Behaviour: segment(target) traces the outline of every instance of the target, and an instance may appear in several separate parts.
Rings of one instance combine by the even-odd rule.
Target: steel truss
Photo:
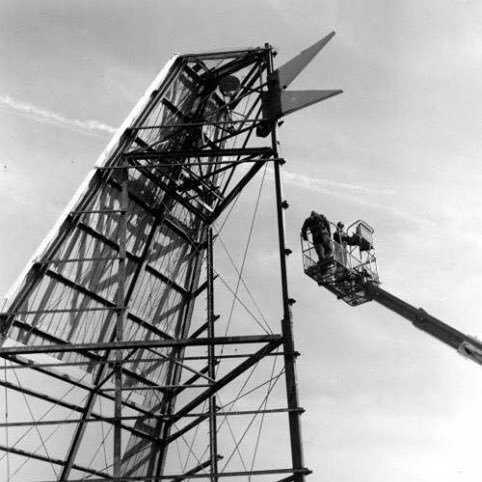
[[[267,116],[263,98],[274,96],[273,48],[268,45],[262,48],[211,54],[174,56],[118,132],[11,293],[0,319],[4,345],[0,352],[5,362],[3,388],[56,411],[62,409],[58,416],[44,421],[43,417],[1,423],[0,429],[70,428],[68,442],[59,456],[49,454],[45,438],[40,436],[45,453],[17,442],[0,445],[0,451],[51,467],[57,481],[91,480],[141,481],[207,479],[213,481],[229,478],[303,482],[309,471],[304,467],[300,426],[300,409],[296,383],[291,306],[287,278],[283,210],[288,207],[282,196],[280,171],[284,162],[277,151],[276,118]],[[219,336],[214,282],[217,278],[215,255],[216,233],[213,228],[251,181],[268,164],[273,167],[280,265],[282,317],[279,333]],[[221,433],[226,420],[283,414],[288,418],[287,442],[292,463],[281,457],[278,467],[260,460],[250,466],[220,465],[227,457]],[[240,398],[258,390],[245,388],[254,369],[268,360],[283,359],[283,369],[258,385],[271,389],[282,374],[286,382],[285,405],[268,408],[265,401],[258,406],[233,409],[234,403],[221,406],[220,393],[238,393]],[[112,454],[101,464],[90,464],[82,453],[100,438],[99,451],[108,447]],[[194,460],[192,456],[200,428],[205,426],[207,451],[203,459]],[[171,462],[176,444],[192,436],[184,464]],[[28,371],[49,382],[41,388],[21,383],[16,374]],[[195,310],[201,296],[206,297],[205,319]],[[232,450],[239,454],[245,432]]]

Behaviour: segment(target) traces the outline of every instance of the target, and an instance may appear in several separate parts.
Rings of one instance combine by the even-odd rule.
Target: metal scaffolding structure
[[[277,150],[276,125],[280,116],[336,94],[341,91],[310,91],[286,96],[285,88],[332,36],[330,35],[279,69],[273,69],[274,49],[269,45],[260,48],[191,55],[177,55],[168,62],[116,134],[62,216],[11,291],[0,318],[3,343],[0,354],[4,361],[2,386],[6,392],[25,399],[25,419],[0,424],[7,436],[0,449],[9,462],[8,480],[91,481],[223,480],[304,481],[309,470],[304,466],[296,378],[290,294],[288,290],[283,212],[288,207],[281,190],[281,169],[284,162]],[[229,332],[230,322],[217,314],[216,282],[221,279],[217,271],[215,252],[220,228],[241,193],[268,164],[273,169],[279,255],[281,320],[272,320],[274,329],[241,323]],[[261,434],[266,423],[276,428],[276,440],[269,433],[263,447]],[[35,464],[35,479],[28,479],[21,471]],[[247,445],[253,454],[248,463],[241,454]],[[30,373],[28,384],[17,374]],[[276,421],[263,423],[267,417],[276,417]],[[272,394],[283,391],[284,398]]]

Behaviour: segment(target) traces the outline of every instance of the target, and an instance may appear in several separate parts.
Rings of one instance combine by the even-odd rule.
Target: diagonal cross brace
[[[218,391],[270,353],[282,344],[282,338],[268,343],[223,377],[216,381],[210,388],[206,390],[178,411],[169,422],[172,425],[195,408],[205,400]],[[176,434],[172,434],[167,440],[168,443],[175,438]]]

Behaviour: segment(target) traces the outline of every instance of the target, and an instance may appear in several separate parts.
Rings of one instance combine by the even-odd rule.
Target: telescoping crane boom
[[[421,308],[417,308],[381,288],[379,279],[373,242],[373,230],[366,222],[358,220],[345,230],[342,224],[335,225],[331,223],[330,238],[332,253],[329,257],[320,259],[318,249],[311,236],[301,240],[304,272],[322,286],[353,307],[369,301],[375,301],[410,321],[414,326],[457,350],[462,355],[482,365],[482,342],[459,331],[431,315]]]

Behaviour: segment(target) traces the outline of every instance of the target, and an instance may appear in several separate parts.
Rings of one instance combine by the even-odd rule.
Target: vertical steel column
[[[208,226],[207,231],[207,335],[210,340],[213,340],[215,335],[214,330],[214,323],[215,319],[214,310],[214,268],[213,245],[213,228]],[[209,399],[209,423],[211,474],[211,482],[218,482],[217,428],[216,411],[216,397],[214,393]],[[213,342],[208,345],[208,375],[211,379],[211,384],[214,383],[215,375],[215,346]]]
[[[10,448],[9,433],[9,429],[8,425],[9,421],[8,402],[8,391],[5,387],[4,397],[5,411],[5,438],[6,446]],[[11,478],[10,477],[10,455],[7,451],[6,456],[6,462],[7,482],[10,482]],[[7,360],[5,357],[4,362],[4,379],[6,385],[8,383]]]
[[[119,228],[118,276],[117,305],[117,313],[115,335],[115,342],[121,342],[123,338],[123,329],[126,315],[125,296],[126,269],[127,257],[127,248],[128,208],[129,199],[128,190],[128,169],[120,169],[122,178],[121,184],[119,220],[118,224]],[[113,464],[113,472],[114,480],[120,481],[122,460],[122,429],[121,425],[122,417],[122,350],[115,350],[115,378],[114,423]]]
[[[277,159],[274,163],[274,169],[276,204],[279,245],[280,265],[283,311],[283,317],[281,324],[284,352],[285,376],[287,395],[288,414],[290,435],[292,463],[293,469],[300,470],[304,468],[300,418],[296,376],[296,354],[294,348],[294,344],[292,328],[292,316],[288,289],[286,259],[287,253],[285,242],[283,202],[280,167],[284,161],[279,159],[276,131],[276,121],[273,121],[271,132],[273,155]],[[268,86],[273,72],[273,51],[270,45],[266,44],[269,58],[268,67]],[[302,482],[306,479],[303,473],[298,473],[293,476],[293,482]]]

